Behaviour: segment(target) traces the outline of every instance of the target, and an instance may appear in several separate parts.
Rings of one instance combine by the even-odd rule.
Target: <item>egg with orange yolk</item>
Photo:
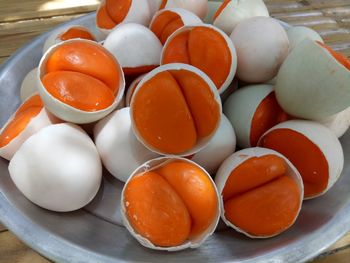
[[[142,79],[146,74],[143,74],[139,76],[132,81],[129,86],[125,97],[125,101],[126,107],[130,107],[131,100],[135,90],[137,86]]]
[[[293,225],[300,211],[303,198],[303,186],[301,177],[298,171],[287,158],[275,151],[264,148],[248,148],[237,152],[232,155],[225,160],[220,167],[216,175],[215,180],[220,196],[221,214],[222,220],[230,227],[252,238],[266,238],[275,236],[285,231]]]
[[[134,172],[126,183],[122,191],[121,208],[124,224],[131,234],[143,245],[149,248],[160,250],[176,251],[188,248],[195,248],[200,246],[214,231],[219,219],[219,205],[218,194],[214,183],[208,173],[202,168],[193,162],[183,158],[162,157],[148,162],[141,166]]]
[[[20,96],[22,102],[24,101],[35,93],[36,93],[38,89],[38,85],[37,76],[38,68],[35,68],[30,71],[27,74],[21,83]]]
[[[125,86],[124,76],[121,68],[118,62],[110,52],[95,42],[81,39],[79,40],[69,40],[58,44],[50,49],[43,57],[40,62],[38,74],[39,84],[38,90],[48,110],[61,119],[66,121],[80,124],[94,122],[104,117],[114,110],[122,99]]]
[[[321,43],[318,43],[310,39],[305,39],[293,49],[284,62],[281,67],[277,77],[275,89],[277,99],[282,108],[288,113],[296,117],[304,119],[317,120],[327,118],[344,110],[350,106],[350,62],[345,56],[332,50]]]
[[[30,201],[39,206],[46,209],[58,212],[64,212],[73,211],[81,208],[90,202],[96,194],[100,186],[102,175],[102,167],[100,159],[94,143],[86,133],[79,127],[73,124],[63,123],[49,126],[44,128],[32,136],[23,144],[10,161],[9,167],[9,171],[11,178],[16,186]]]
[[[129,23],[120,25],[113,29],[111,33],[107,37],[104,42],[103,45],[118,61],[123,69],[124,75],[137,75],[146,73],[159,66],[161,50],[162,50],[162,45],[155,34],[145,26],[134,23]]]
[[[102,0],[97,10],[96,15],[96,25],[99,30],[106,35],[110,33],[113,28],[120,24],[125,23],[135,23],[143,25],[148,26],[152,16],[148,2],[148,0],[122,0],[124,1],[116,0]]]
[[[97,40],[93,33],[87,28],[79,25],[70,25],[72,26],[67,26],[56,30],[50,35],[49,35],[44,44],[43,50],[43,54],[44,53],[52,46],[63,41],[69,40],[72,39],[85,39],[95,41]]]
[[[342,147],[337,137],[326,127],[316,122],[303,120],[292,120],[278,124],[265,133],[258,142],[258,146],[272,149],[284,155],[298,170],[303,180],[305,195],[305,199],[315,198],[327,192],[333,186],[340,176],[344,165],[344,159]]]
[[[130,106],[132,125],[136,136],[146,147],[155,152],[161,154],[170,154],[183,156],[187,156],[196,153],[202,148],[206,146],[214,135],[219,126],[221,117],[221,103],[219,95],[212,81],[202,72],[196,68],[185,64],[168,64],[155,69],[146,75],[137,86],[133,95]]]
[[[248,86],[239,89],[229,96],[229,98],[225,101],[223,109],[225,114],[230,121],[236,132],[237,138],[237,144],[241,147],[245,148],[250,147],[255,147],[260,137],[268,130],[279,123],[287,120],[290,118],[281,108],[278,104],[273,90],[273,86],[269,85],[254,85]]]
[[[248,83],[263,83],[268,81],[275,77],[277,74],[281,65],[289,53],[289,40],[286,32],[279,22],[272,18],[268,17],[253,17],[242,21],[235,27],[230,36],[231,39],[236,49],[238,61],[237,64],[237,78]]]
[[[13,156],[18,150],[25,141],[31,136],[39,131],[43,128],[52,124],[60,122],[60,120],[58,119],[45,109],[42,101],[39,95],[35,94],[26,99],[17,110],[9,119],[0,131],[0,156],[8,160],[10,160]]]
[[[192,26],[185,26],[175,31],[167,40],[163,48],[161,56],[161,65],[172,63],[182,63],[189,64],[201,70],[209,76],[216,86],[219,93],[224,92],[226,88],[230,85],[236,73],[237,61],[236,50],[231,41],[224,32],[217,28],[207,24]]]
[[[121,181],[125,182],[136,168],[137,168],[145,162],[151,159],[158,157],[159,155],[152,152],[143,146],[137,139],[132,131],[130,115],[130,108],[123,108],[112,113],[97,123],[94,128],[94,141],[102,161],[104,165],[112,175]]]
[[[260,0],[225,0],[218,9],[214,15],[213,20],[213,25],[219,28],[224,31],[228,35],[230,35],[235,27],[241,22],[246,19],[253,17],[269,17],[269,13],[264,1]]]
[[[178,29],[186,25],[193,25],[202,23],[201,19],[191,12],[184,9],[178,8],[172,8],[170,9],[164,9],[157,12],[154,16],[151,22],[149,27],[153,33],[157,36],[163,45],[164,45],[169,36]]]

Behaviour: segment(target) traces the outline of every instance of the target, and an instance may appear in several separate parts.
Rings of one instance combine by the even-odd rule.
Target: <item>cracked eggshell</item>
[[[227,4],[214,20],[213,25],[219,28],[224,31],[228,35],[230,35],[235,27],[241,22],[246,19],[257,16],[262,17],[269,17],[269,13],[266,6],[262,0],[232,0]]]
[[[318,120],[318,122],[319,122],[328,128],[339,138],[343,136],[349,128],[350,126],[350,107],[343,111],[329,117],[322,119]]]
[[[34,68],[26,75],[22,82],[20,92],[20,97],[22,102],[23,102],[32,95],[36,92],[37,92],[38,86],[37,76],[38,68]]]
[[[9,166],[9,170],[11,178],[19,190],[32,202],[39,206],[52,211],[63,212],[73,211],[81,208],[90,202],[94,197],[99,189],[102,176],[102,167],[97,150],[93,142],[87,134],[80,128],[72,124],[64,123],[49,126],[43,129],[31,137],[24,143],[11,160]]]
[[[48,92],[42,83],[41,79],[46,73],[46,69],[45,71],[47,61],[52,53],[58,48],[63,45],[67,43],[76,42],[87,42],[94,45],[101,47],[101,45],[93,41],[78,39],[74,39],[62,42],[61,42],[51,47],[44,55],[41,59],[39,64],[37,76],[38,84],[38,91],[44,103],[46,108],[53,114],[59,118],[66,121],[78,124],[82,124],[91,123],[101,119],[106,116],[114,110],[115,110],[118,105],[122,99],[125,87],[125,82],[124,75],[120,66],[117,60],[115,58],[115,62],[119,69],[120,80],[118,93],[115,96],[115,100],[110,106],[105,109],[93,112],[89,112],[77,109],[69,105],[64,103],[57,99]],[[110,54],[113,59],[115,57],[111,54]],[[104,51],[109,52],[108,49]]]
[[[274,19],[269,17],[254,17],[245,20],[238,24],[233,31],[230,37],[236,49],[238,61],[237,64],[237,76],[239,79],[249,83],[262,83],[268,81],[276,76],[281,65],[289,53],[289,42],[287,34],[283,27]]]
[[[276,97],[281,107],[288,113],[293,116],[304,119],[316,120],[326,118],[342,111],[350,106],[350,71],[336,60],[329,52],[314,41],[309,39],[306,39],[294,48],[282,65],[278,73],[275,87]]]
[[[75,29],[79,29],[88,32],[92,37],[96,39],[96,38],[92,32],[87,28],[83,26],[77,25],[71,25],[67,26],[64,26],[66,27],[56,29],[54,32],[49,35],[44,44],[43,49],[43,54],[52,46],[63,41],[63,40],[60,39],[61,36],[69,30],[74,28]]]
[[[305,39],[307,38],[316,41],[320,41],[318,42],[324,43],[323,39],[322,38],[317,32],[310,28],[302,26],[294,26],[296,27],[291,27],[287,29],[287,33],[290,45],[290,51],[293,49]]]
[[[323,154],[327,161],[329,169],[328,170],[329,177],[327,186],[324,191],[316,195],[310,197],[306,197],[303,199],[311,199],[322,195],[326,193],[335,183],[339,178],[343,169],[344,163],[344,156],[342,147],[338,139],[329,129],[322,125],[318,123],[313,121],[301,120],[291,120],[279,124],[275,126],[269,130],[261,137],[260,141],[261,141],[264,136],[270,132],[279,129],[289,129],[297,132],[303,135],[316,145]]]
[[[148,26],[150,21],[152,17],[152,15],[148,1],[150,0],[131,0],[131,5],[127,14],[123,21],[121,23],[114,25],[117,26],[121,24],[132,23],[142,24],[140,25]],[[111,33],[112,29],[100,28],[97,22],[97,17],[96,15],[95,22],[96,26],[101,33],[106,36]],[[101,8],[106,4],[106,0],[102,0],[98,8],[96,13],[98,13]]]
[[[218,33],[223,37],[231,53],[231,65],[229,73],[226,79],[219,89],[217,89],[220,94],[224,93],[227,88],[231,85],[235,76],[237,68],[237,60],[238,60],[237,56],[236,49],[232,41],[224,32],[212,25],[208,24],[199,24],[201,25],[197,25],[201,27],[206,27],[216,31]],[[162,65],[163,57],[163,53],[167,46],[174,37],[183,32],[189,31],[195,27],[197,27],[188,25],[178,29],[169,37],[163,47],[162,55],[160,60]]]
[[[147,66],[158,66],[160,62],[160,57],[162,49],[162,45],[156,35],[146,27],[142,25],[133,23],[129,23],[127,24],[122,24],[113,29],[104,42],[103,46],[117,59],[123,69],[126,68],[131,68]]]
[[[141,75],[132,81],[132,82],[129,86],[125,97],[125,101],[126,107],[130,107],[132,97],[134,93],[136,87],[142,79],[146,74],[143,74]]]
[[[147,239],[136,232],[133,228],[128,221],[126,214],[126,210],[124,202],[124,192],[129,181],[136,175],[142,173],[151,171],[160,167],[172,161],[180,160],[187,162],[196,166],[204,172],[208,177],[213,186],[216,191],[217,197],[219,201],[219,194],[217,190],[214,182],[206,170],[194,162],[184,158],[174,157],[161,157],[149,161],[145,163],[136,169],[129,178],[125,184],[122,192],[121,199],[121,212],[124,225],[134,238],[144,246],[155,250],[168,251],[172,252],[175,251],[183,250],[187,248],[197,248],[203,244],[207,238],[213,234],[216,228],[219,221],[220,215],[220,206],[218,206],[216,216],[212,223],[205,232],[198,236],[188,241],[181,245],[172,247],[162,247],[156,246]]]
[[[219,167],[223,161],[235,151],[236,147],[236,137],[234,129],[229,121],[225,115],[222,115],[220,126],[208,145],[197,153],[190,159],[198,164],[204,168],[209,174],[214,175]]]
[[[167,0],[165,6],[165,8],[180,8],[185,9],[193,13],[199,17],[200,19],[204,19],[206,16],[208,12],[208,1],[206,0]]]
[[[233,154],[224,161],[220,167],[216,175],[215,179],[215,183],[217,187],[220,196],[221,218],[226,225],[247,236],[251,238],[269,238],[275,236],[288,229],[285,229],[280,232],[270,236],[255,236],[248,233],[236,226],[226,219],[225,215],[224,204],[223,199],[221,194],[230,175],[232,171],[245,161],[253,157],[259,157],[272,154],[282,158],[285,162],[287,169],[286,174],[294,179],[297,183],[299,187],[300,191],[300,199],[303,200],[304,190],[302,179],[300,174],[293,164],[285,157],[279,153],[273,150],[259,147],[249,148],[238,151]],[[301,201],[298,214],[301,209],[302,203]],[[297,217],[296,217],[293,222],[289,227],[294,223]]]
[[[251,127],[253,118],[256,111],[262,100],[268,96],[273,90],[273,86],[269,85],[265,85],[253,85],[245,87],[234,92],[225,102],[223,108],[224,113],[227,117],[232,125],[236,133],[237,139],[237,143],[240,147],[245,148],[251,147],[250,139]]]
[[[147,81],[152,78],[159,73],[164,71],[173,70],[186,70],[191,72],[201,77],[208,85],[213,94],[215,100],[219,107],[219,112],[222,113],[222,106],[220,96],[217,90],[215,85],[207,75],[199,69],[194,67],[190,65],[179,63],[172,63],[170,64],[163,65],[157,68],[146,74],[135,88],[134,94],[136,94],[142,85]],[[183,157],[192,155],[198,152],[209,144],[211,139],[212,139],[220,125],[222,114],[220,114],[220,119],[215,130],[213,130],[212,134],[204,138],[200,139],[197,143],[191,150],[184,152],[180,154],[176,154],[175,156],[183,156]],[[137,138],[145,147],[154,152],[160,155],[165,155],[168,153],[164,153],[159,150],[146,142],[142,137],[138,131],[135,124],[132,112],[133,104],[133,98],[130,103],[131,115],[131,121],[134,133]]]
[[[130,108],[124,108],[114,112],[97,123],[94,129],[94,140],[103,164],[112,175],[121,181],[126,182],[129,177],[135,169],[148,160],[158,157],[159,156],[146,148],[138,141],[133,132],[131,125],[130,112]]]

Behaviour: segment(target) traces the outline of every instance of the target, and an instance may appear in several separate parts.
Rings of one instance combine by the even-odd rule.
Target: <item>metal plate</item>
[[[198,249],[171,253],[158,252],[147,249],[138,244],[120,224],[118,205],[121,183],[107,176],[97,197],[86,209],[70,213],[55,213],[40,208],[32,204],[16,189],[9,176],[7,168],[8,162],[0,158],[0,221],[28,245],[54,261],[65,262],[203,262],[296,262],[305,261],[315,256],[332,244],[350,229],[350,131],[341,140],[345,154],[345,165],[342,177],[326,195],[317,199],[305,202],[300,215],[295,225],[289,230],[277,237],[265,240],[252,240],[231,230],[224,229],[217,232]],[[4,123],[19,104],[19,90],[21,82],[27,72],[37,65],[41,56],[42,45],[47,35],[42,35],[17,52],[0,68],[0,126]],[[79,24],[94,28],[94,14],[90,14],[68,23]]]

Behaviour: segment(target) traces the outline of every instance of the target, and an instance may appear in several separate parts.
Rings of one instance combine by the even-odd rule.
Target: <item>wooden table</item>
[[[0,0],[0,63],[4,62],[14,51],[36,36],[60,23],[70,20],[84,14],[95,10],[100,0],[25,0],[20,1],[16,0]],[[272,15],[277,18],[287,22],[293,25],[305,25],[313,28],[319,32],[327,43],[335,49],[350,57],[350,0],[265,0]],[[13,234],[0,224],[0,263],[50,262],[44,258],[17,239]],[[346,263],[350,262],[350,232],[347,235],[312,262],[314,263]]]

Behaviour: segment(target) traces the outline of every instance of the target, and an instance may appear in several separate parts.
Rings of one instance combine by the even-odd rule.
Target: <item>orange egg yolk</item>
[[[168,163],[157,169],[137,175],[130,180],[124,191],[124,202],[126,209],[126,214],[129,222],[133,228],[137,233],[151,241],[154,245],[164,247],[176,246],[180,245],[190,238],[195,237],[205,232],[211,225],[216,217],[218,206],[218,202],[216,192],[212,183],[206,174],[195,165],[179,160]]]
[[[324,155],[317,145],[315,145],[312,141],[302,134],[293,130],[281,128],[273,130],[262,137],[259,143],[259,146],[272,149],[280,153],[288,158],[298,170],[302,177],[304,185],[304,195],[306,198],[315,196],[323,192],[327,188],[329,177],[329,170],[328,163]]]
[[[346,68],[349,70],[350,70],[350,61],[347,57],[342,54],[335,51],[330,47],[322,43],[323,42],[316,41],[319,45],[326,49],[336,60]]]
[[[78,38],[90,40],[95,41],[96,39],[92,36],[90,32],[81,28],[74,28],[74,27],[69,29],[60,36],[60,39],[63,41],[71,39]]]
[[[110,19],[114,21],[114,23],[118,24],[122,22],[124,20],[128,13],[130,9],[132,2],[132,0],[106,0],[105,4],[107,13]]]
[[[131,110],[138,133],[149,145],[163,152],[170,154],[176,154],[188,151],[194,147],[197,141],[212,134],[218,125],[220,117],[220,108],[208,84],[200,77],[196,74],[185,70],[173,70],[160,72],[145,82],[138,89],[132,99],[132,106]]]
[[[39,95],[34,95],[24,102],[15,113],[12,120],[5,127],[0,135],[0,147],[3,147],[7,145],[23,131],[34,117],[38,115],[43,108],[43,104],[41,100]]]
[[[250,143],[252,147],[256,146],[258,141],[263,134],[268,130],[279,123],[286,121],[290,119],[289,115],[282,110],[277,101],[274,92],[272,92],[264,98],[259,105],[256,110],[253,116],[251,124],[250,137]]]
[[[164,45],[169,36],[178,29],[184,26],[184,24],[180,16],[177,14],[171,11],[164,11],[155,18],[152,23],[150,27],[151,31],[157,36],[163,45]]]
[[[225,8],[231,1],[232,0],[225,0],[220,6],[216,12],[215,13],[213,17],[214,20],[220,15]]]
[[[301,195],[297,182],[286,174],[286,167],[283,159],[275,155],[267,155],[260,157],[253,157],[245,161],[233,170],[229,176],[222,193],[224,204],[225,216],[228,221],[250,235],[257,236],[271,236],[279,233],[291,226],[298,214],[299,208],[302,202]]]
[[[129,87],[130,91],[130,93],[131,93],[128,101],[127,102],[129,106],[131,103],[132,98],[134,94],[134,92],[137,86],[140,82],[142,80],[137,80],[139,81],[136,81],[133,85]]]
[[[157,65],[145,65],[147,66],[131,67],[123,67],[123,71],[125,75],[130,76],[134,75],[138,75],[142,74],[147,73],[159,66]]]
[[[120,79],[122,78],[119,66],[114,58],[101,46],[91,43],[78,41],[63,44],[52,52],[46,63],[46,75],[42,77],[42,81],[45,87],[50,94],[61,101],[66,103],[75,108],[87,111],[94,111],[104,109],[113,103],[114,97],[118,92]]]
[[[222,86],[228,77],[230,72],[232,61],[231,52],[226,41],[222,35],[213,29],[211,28],[200,26],[196,26],[196,27],[180,33],[173,37],[163,49],[161,64],[176,63],[184,63],[192,65],[198,68],[207,74],[215,84],[218,89]]]
[[[161,4],[159,8],[159,10],[160,10],[164,9],[167,3],[167,0],[162,0]]]
[[[117,25],[109,15],[106,8],[106,4],[104,3],[105,4],[101,4],[100,8],[97,10],[96,19],[97,26],[100,28],[110,30],[108,29],[112,29]]]

